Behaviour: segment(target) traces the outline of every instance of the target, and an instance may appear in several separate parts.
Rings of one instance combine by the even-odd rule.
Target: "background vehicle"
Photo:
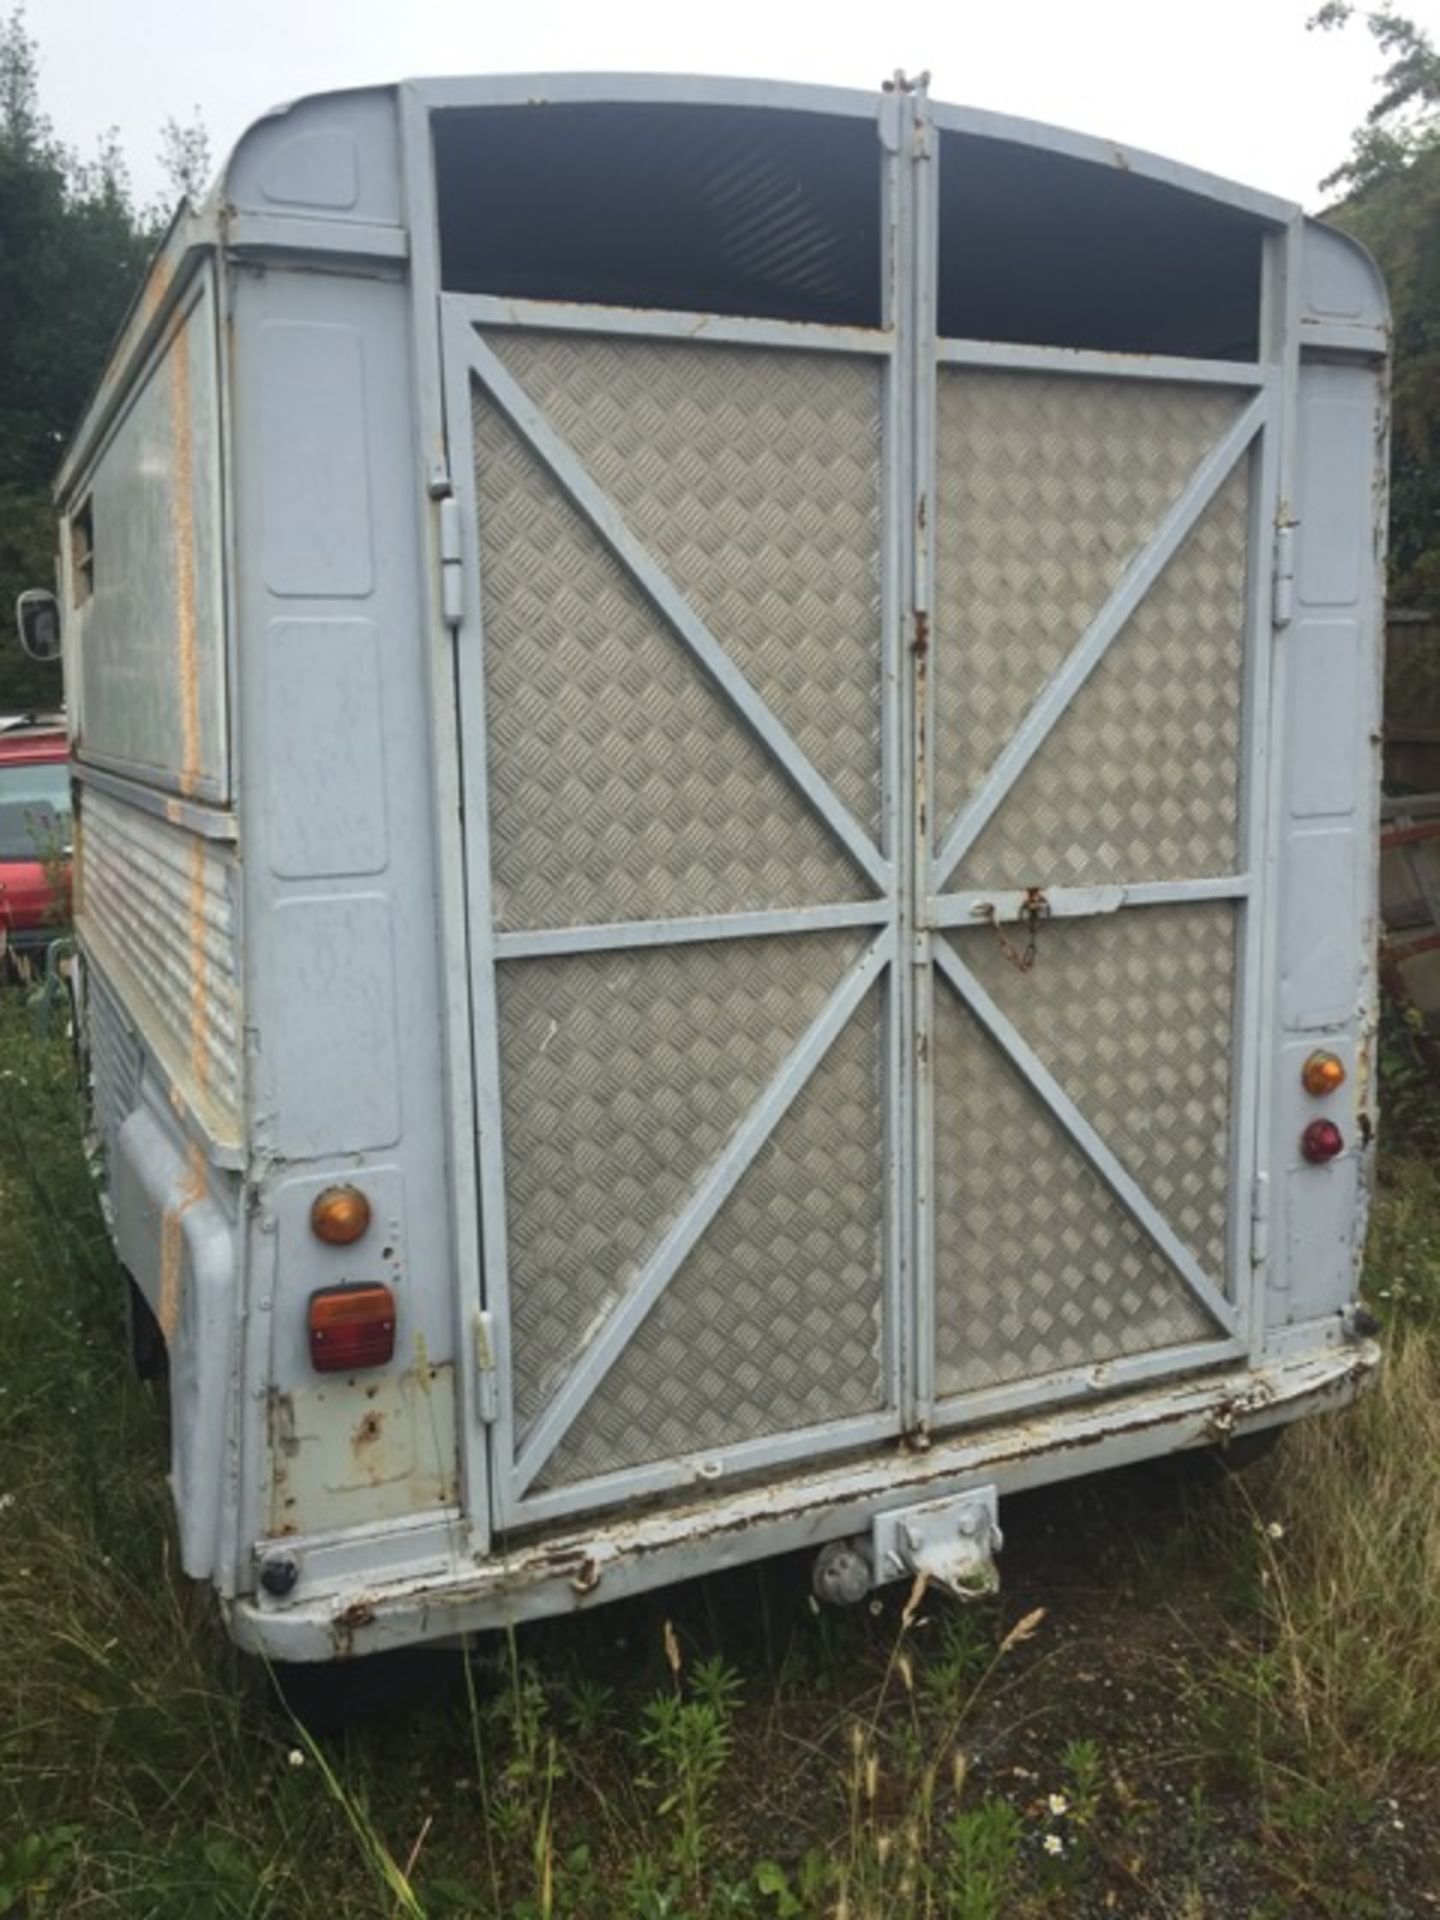
[[[71,812],[68,739],[62,715],[0,716],[0,962],[35,958],[63,929],[68,919],[68,870],[71,851]]]
[[[94,1100],[118,1247],[170,1347],[175,1491],[185,1569],[216,1584],[243,1645],[318,1660],[584,1605],[710,1567],[811,1543],[827,1594],[922,1570],[962,1591],[988,1581],[1005,1491],[1276,1424],[1348,1397],[1376,1358],[1352,1309],[1373,1129],[1374,945],[1386,307],[1368,258],[1290,205],[1097,140],[886,93],[606,77],[443,80],[302,101],[246,135],[209,206],[174,226],[60,477],[65,660],[81,796],[77,917]]]

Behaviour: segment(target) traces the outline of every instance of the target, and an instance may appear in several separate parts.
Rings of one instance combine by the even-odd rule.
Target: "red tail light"
[[[389,1288],[378,1283],[319,1290],[310,1296],[308,1317],[310,1354],[313,1366],[320,1372],[347,1372],[384,1365],[393,1358],[395,1334],[395,1303]]]
[[[1313,1164],[1322,1164],[1335,1158],[1344,1151],[1344,1139],[1338,1127],[1330,1120],[1321,1119],[1312,1122],[1305,1128],[1300,1140],[1300,1149],[1305,1160]]]

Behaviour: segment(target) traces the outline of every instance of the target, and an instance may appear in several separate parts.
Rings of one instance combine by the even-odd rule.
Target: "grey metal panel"
[[[320,94],[288,103],[257,120],[242,136],[224,170],[221,192],[228,207],[243,213],[270,214],[308,227],[318,219],[330,226],[399,227],[404,217],[395,90],[386,87]],[[310,248],[317,243],[304,228],[290,244]]]
[[[968,1018],[958,998],[942,986],[936,991],[933,1038],[935,1062],[936,1394],[942,1399],[1050,1372],[1215,1337],[1218,1331],[1181,1280],[1070,1142],[1025,1082]]]
[[[1272,1213],[1266,1287],[1267,1321],[1274,1328],[1335,1311],[1356,1293],[1373,1156],[1379,824],[1384,531],[1387,454],[1384,369],[1372,359],[1300,364],[1295,401],[1295,618],[1280,636],[1279,731],[1281,740],[1272,1021],[1266,1040],[1273,1075],[1266,1141]],[[1318,1103],[1301,1088],[1300,1065],[1315,1045],[1349,1056],[1352,1070],[1339,1093]],[[1374,309],[1382,295],[1365,255],[1336,249],[1333,263],[1346,277],[1326,298]],[[1298,1149],[1304,1126],[1320,1116],[1335,1121],[1346,1144],[1343,1156],[1323,1167],[1305,1164]],[[1305,258],[1313,266],[1314,233],[1305,232]],[[1335,763],[1320,773],[1315,757],[1330,756]]]
[[[865,888],[859,873],[649,608],[634,584],[478,390],[473,404],[484,617],[493,890],[497,925],[512,928],[661,917],[852,899]]]
[[[204,1125],[222,1142],[240,1138],[242,1065],[236,863],[229,849],[90,788],[85,793],[77,837],[76,921],[84,944],[93,952],[126,1009]]]
[[[1388,350],[1389,306],[1384,281],[1372,256],[1355,238],[1319,220],[1306,219],[1300,227],[1299,274],[1302,322],[1307,346],[1311,332],[1318,323],[1329,322],[1373,335],[1369,341],[1355,340],[1351,346],[1382,353]]]
[[[957,877],[961,885],[1088,884],[1127,879],[1191,879],[1233,873],[1239,864],[1238,840],[1241,702],[1248,536],[1248,464],[1242,461],[1131,619],[1069,704],[1049,738],[962,861]],[[1077,558],[1084,549],[1072,531],[1058,539]]]
[[[266,785],[273,821],[270,860],[273,873],[286,878],[376,874],[388,861],[383,710],[380,694],[379,637],[373,620],[331,618],[275,619],[267,630]]]
[[[620,1297],[782,1061],[866,943],[864,934],[840,933],[581,956],[511,964],[501,970],[499,991],[516,1410],[522,1427],[532,1420],[578,1356],[587,1336]]]
[[[373,586],[374,548],[365,446],[368,424],[364,333],[357,326],[276,318],[261,325],[257,341],[258,438],[255,455],[267,477],[258,531],[259,559],[269,592],[287,598],[365,598]]]
[[[879,562],[881,368],[874,361],[845,356],[492,329],[488,342],[621,511],[631,530],[664,561],[667,573],[862,824],[878,838],[880,815],[880,645]]]
[[[229,786],[221,539],[220,421],[213,274],[207,269],[198,280],[185,312],[135,388],[74,512],[88,503],[93,534],[93,594],[80,602],[81,581],[71,561],[67,645],[78,670],[80,723],[79,755],[188,795],[224,800]]]
[[[1196,387],[1087,377],[978,372],[943,366],[937,396],[937,590],[933,669],[936,737],[936,829],[941,833],[973,794],[1035,700],[1154,531],[1200,461],[1239,414],[1245,395]],[[1181,676],[1188,696],[1195,683],[1193,670]]]
[[[957,952],[1214,1279],[1224,1284],[1227,1263],[1225,1233],[1230,1206],[1229,1142],[1233,1097],[1231,1052],[1236,970],[1236,910],[1226,902],[1120,911],[1110,916],[1045,923],[1039,931],[1036,963],[1029,972],[1018,971],[988,928],[953,936]]]
[[[376,893],[338,896],[291,895],[273,907],[268,938],[272,962],[285,987],[266,1021],[265,1079],[268,1095],[275,1100],[274,1137],[277,1150],[289,1159],[394,1147],[401,1133],[393,916],[389,897]]]
[[[547,1486],[700,1450],[721,1448],[878,1409],[885,1399],[882,1007],[873,991],[852,1019],[552,1457],[537,1484]]]

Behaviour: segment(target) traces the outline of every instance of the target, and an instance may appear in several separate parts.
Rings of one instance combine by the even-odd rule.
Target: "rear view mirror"
[[[45,590],[34,589],[22,592],[16,600],[16,617],[21,645],[29,656],[40,661],[52,661],[59,657],[61,650],[60,608],[55,594]]]

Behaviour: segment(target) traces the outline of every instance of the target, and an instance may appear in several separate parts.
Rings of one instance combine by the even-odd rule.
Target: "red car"
[[[58,935],[68,914],[68,880],[71,849],[71,809],[68,741],[63,720],[57,716],[0,717],[0,959],[39,953]]]

